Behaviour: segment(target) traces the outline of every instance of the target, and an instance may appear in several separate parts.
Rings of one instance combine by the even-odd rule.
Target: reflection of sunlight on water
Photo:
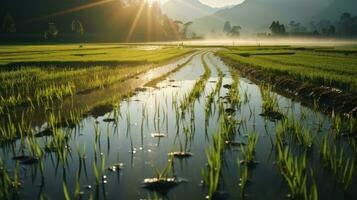
[[[298,38],[288,37],[280,38],[276,37],[272,38],[244,37],[239,38],[231,39],[212,39],[202,40],[180,41],[175,41],[163,44],[184,45],[188,45],[209,46],[249,46],[282,45],[307,46],[334,46],[357,45],[357,40],[349,40],[322,38],[321,39],[317,38]],[[157,43],[162,44],[164,43]]]
[[[149,71],[146,76],[147,79],[149,80],[153,79],[153,72],[151,71]]]
[[[137,46],[136,48],[140,50],[145,50],[149,51],[153,50],[157,50],[161,48],[160,46]]]

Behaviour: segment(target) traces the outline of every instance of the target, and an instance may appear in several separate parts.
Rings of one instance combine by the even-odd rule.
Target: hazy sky
[[[232,5],[238,4],[244,1],[245,0],[198,0],[201,1],[203,3],[213,7],[222,7]],[[162,4],[163,3],[167,1],[171,1],[169,0],[161,0]],[[155,0],[150,0],[153,1]]]
[[[203,3],[209,5],[213,7],[222,7],[232,5],[238,4],[244,1],[245,0],[199,0]]]

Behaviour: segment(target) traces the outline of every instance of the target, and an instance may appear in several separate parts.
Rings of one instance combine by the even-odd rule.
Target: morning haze
[[[96,199],[100,200],[173,199],[195,200],[200,199],[302,199],[307,200],[330,199],[357,199],[357,175],[356,171],[357,133],[357,2],[352,0],[99,0],[0,0],[0,199],[41,199],[67,200]]]

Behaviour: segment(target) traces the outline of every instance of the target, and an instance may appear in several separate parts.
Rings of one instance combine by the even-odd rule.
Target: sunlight
[[[103,199],[107,200],[126,199],[263,199],[357,199],[357,107],[357,9],[357,0],[194,0],[0,0],[0,200],[52,199],[57,200],[86,199]]]
[[[138,22],[141,15],[143,11],[145,5],[145,1],[144,0],[141,4],[136,16],[129,30],[126,40],[126,42],[129,42],[133,34]]]
[[[80,11],[86,9],[101,5],[114,1],[116,0],[103,0],[101,1],[96,2],[85,4],[86,5],[81,5],[77,7],[72,8],[62,11],[57,12],[49,15],[39,17],[28,20],[28,22],[39,20],[45,19],[47,18],[59,16],[71,13]]]

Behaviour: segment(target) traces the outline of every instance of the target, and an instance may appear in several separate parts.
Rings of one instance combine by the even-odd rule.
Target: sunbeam
[[[133,34],[139,20],[139,18],[140,18],[144,8],[146,2],[144,1],[143,0],[138,11],[132,24],[130,28],[127,36],[125,41],[128,42],[129,42]]]
[[[44,16],[33,18],[27,21],[27,22],[31,22],[35,21],[49,18],[63,15],[71,13],[80,11],[86,9],[94,7],[105,4],[111,2],[116,1],[114,0],[101,0],[103,1],[99,1],[82,5],[62,11],[61,11]]]

